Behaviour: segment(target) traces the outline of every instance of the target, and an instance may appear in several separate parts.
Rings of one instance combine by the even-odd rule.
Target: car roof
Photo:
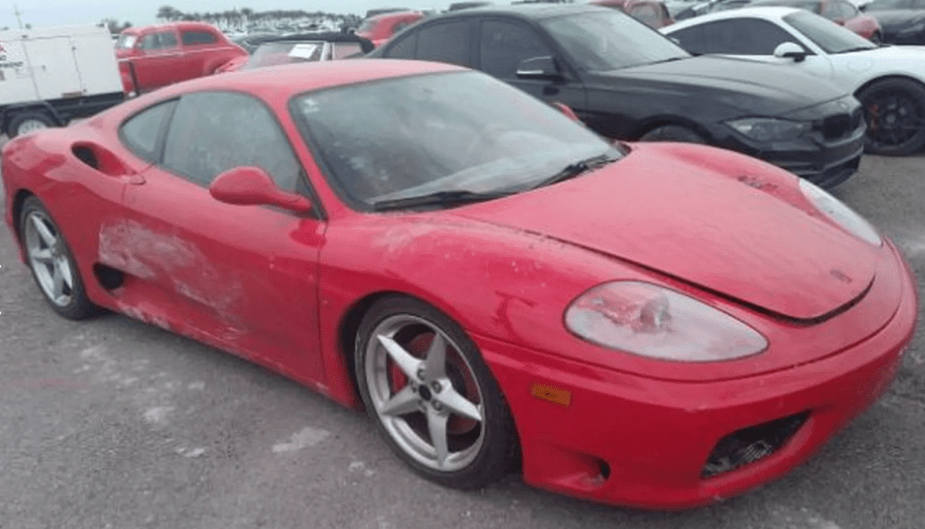
[[[208,30],[214,32],[221,32],[214,26],[207,23],[195,21],[177,21],[175,22],[171,22],[126,28],[127,29],[122,32],[127,34],[138,33],[152,29],[160,29],[177,28],[181,30]]]
[[[745,7],[733,10],[723,11],[712,13],[702,15],[678,22],[660,29],[663,34],[670,34],[678,30],[712,21],[740,18],[760,18],[770,20],[779,20],[790,14],[803,11],[801,8],[788,7],[769,6],[767,7]]]
[[[494,5],[464,9],[446,13],[428,20],[444,20],[452,18],[476,16],[490,14],[501,14],[510,15],[529,20],[538,20],[577,13],[598,11],[613,12],[611,8],[589,4],[534,3],[534,4]]]
[[[254,48],[264,44],[273,42],[296,41],[315,41],[336,42],[340,43],[344,42],[359,43],[364,53],[368,53],[374,49],[373,43],[369,40],[353,33],[346,32],[324,31],[317,32],[307,32],[281,35],[269,34],[258,35],[251,37],[245,37],[238,40]]]
[[[404,60],[347,59],[338,61],[308,62],[235,72],[203,77],[162,88],[152,93],[160,96],[173,97],[191,92],[212,90],[237,91],[258,93],[270,90],[286,98],[308,91],[360,83],[377,80],[443,72],[464,71],[468,69],[444,63]]]

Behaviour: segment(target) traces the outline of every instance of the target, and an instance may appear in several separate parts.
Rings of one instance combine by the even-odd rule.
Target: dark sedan
[[[864,11],[876,18],[881,26],[883,42],[894,44],[925,45],[925,0],[875,0],[863,7]]]
[[[859,102],[843,89],[794,70],[752,61],[712,57],[694,57],[655,31],[617,11],[594,6],[519,5],[468,10],[436,17],[409,29],[373,53],[370,57],[423,59],[453,63],[485,71],[541,99],[568,104],[589,127],[607,137],[631,140],[658,140],[706,143],[754,155],[826,187],[837,185],[855,173],[863,148],[865,127]]]

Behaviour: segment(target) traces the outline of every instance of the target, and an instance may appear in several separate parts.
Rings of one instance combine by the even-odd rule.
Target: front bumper
[[[863,151],[866,126],[860,106],[854,98],[845,98],[787,115],[782,117],[789,119],[813,122],[812,130],[800,136],[782,141],[758,142],[734,131],[725,125],[716,125],[720,130],[713,131],[718,146],[744,153],[781,167],[826,189],[830,189],[845,181],[857,171]]]
[[[839,430],[870,405],[889,387],[901,364],[903,350],[912,339],[917,313],[916,291],[909,275],[903,272],[903,297],[891,321],[876,333],[840,352],[801,366],[740,379],[696,383],[660,380],[601,368],[548,353],[542,353],[476,335],[476,341],[504,391],[516,421],[522,445],[524,480],[531,485],[604,503],[663,509],[691,508],[725,499],[774,480],[808,459]],[[739,466],[728,466],[716,473],[715,450],[732,435],[772,421],[795,417],[800,420],[773,452]],[[537,398],[544,391],[556,395],[556,399]]]

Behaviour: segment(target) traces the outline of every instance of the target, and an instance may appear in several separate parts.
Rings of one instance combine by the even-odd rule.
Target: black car
[[[617,11],[597,6],[548,4],[478,8],[444,15],[414,25],[368,56],[372,57],[435,60],[480,69],[549,102],[559,101],[571,107],[588,126],[604,136],[628,140],[665,140],[702,142],[743,152],[767,160],[823,186],[835,186],[856,172],[863,149],[865,126],[859,102],[843,89],[780,65],[707,56],[693,57],[663,35]]]
[[[861,7],[864,12],[875,17],[878,21],[881,27],[883,42],[892,44],[925,45],[925,0],[875,0]]]

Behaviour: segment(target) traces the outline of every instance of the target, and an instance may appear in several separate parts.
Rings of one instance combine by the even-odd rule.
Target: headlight
[[[752,139],[759,141],[777,141],[791,139],[795,138],[811,129],[811,123],[770,118],[746,118],[726,122],[726,124],[738,132]]]
[[[584,293],[571,303],[565,314],[565,324],[569,330],[585,340],[605,347],[651,358],[688,362],[705,362],[724,361],[761,353],[768,345],[766,339],[758,332],[742,322],[701,302],[674,291],[639,281],[614,281],[597,286]]]
[[[808,181],[800,179],[799,186],[806,199],[814,205],[816,209],[824,214],[834,222],[850,233],[874,246],[882,246],[882,240],[876,229],[863,218],[843,203],[822,189]]]

